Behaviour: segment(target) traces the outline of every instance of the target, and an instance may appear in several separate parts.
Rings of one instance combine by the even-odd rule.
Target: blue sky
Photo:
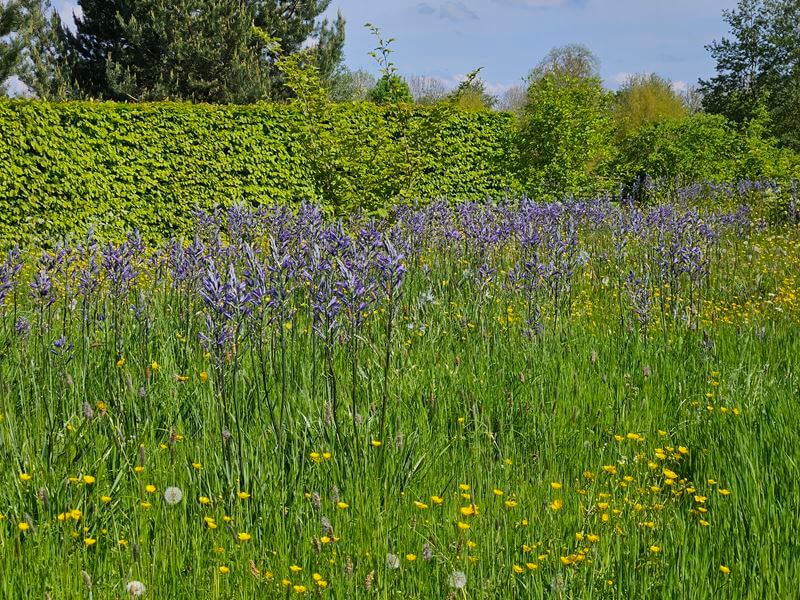
[[[432,76],[452,84],[474,68],[483,67],[482,76],[494,93],[501,93],[508,87],[519,82],[550,48],[574,42],[585,44],[601,58],[601,71],[607,86],[615,89],[628,73],[655,72],[671,79],[680,87],[712,74],[715,67],[703,46],[727,33],[721,10],[736,6],[734,0],[359,0],[333,0],[329,12],[340,10],[347,20],[346,63],[352,68],[364,68],[377,74],[377,66],[367,53],[375,47],[375,41],[363,26],[368,21],[381,28],[385,36],[395,37],[393,59],[402,74]],[[68,15],[74,2],[57,0],[55,4]]]

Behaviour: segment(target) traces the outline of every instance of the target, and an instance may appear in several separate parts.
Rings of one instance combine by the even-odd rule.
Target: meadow
[[[649,207],[605,200],[548,202],[526,200],[399,207],[386,219],[327,217],[314,206],[219,209],[195,214],[193,236],[147,243],[135,231],[116,244],[85,237],[61,239],[44,250],[11,248],[0,262],[0,596],[7,598],[565,598],[797,598],[800,517],[799,334],[800,232],[795,224],[767,223],[735,189],[709,200],[686,192]]]

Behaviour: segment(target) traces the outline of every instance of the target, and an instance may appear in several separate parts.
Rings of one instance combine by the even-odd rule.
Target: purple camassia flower
[[[205,315],[206,329],[201,335],[201,339],[209,349],[221,350],[225,345],[234,340],[238,336],[242,318],[248,315],[249,309],[247,304],[246,283],[239,279],[233,264],[228,264],[224,276],[217,270],[216,263],[213,258],[208,258],[205,271],[201,284],[201,294],[206,307]]]
[[[5,298],[12,293],[16,286],[18,275],[22,267],[22,261],[19,246],[15,246],[6,253],[6,259],[0,265],[0,307],[4,304]]]

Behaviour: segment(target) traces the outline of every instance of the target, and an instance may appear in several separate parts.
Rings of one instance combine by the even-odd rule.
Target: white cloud
[[[492,0],[496,3],[526,8],[547,8],[559,6],[565,4],[567,0]]]
[[[477,14],[468,8],[463,2],[457,1],[449,1],[441,4],[440,9],[440,18],[455,21],[477,20],[478,18]]]
[[[429,15],[436,12],[435,8],[428,3],[424,2],[417,5],[417,13],[425,15]]]
[[[684,93],[688,91],[689,85],[684,81],[679,80],[672,83],[672,87],[673,91],[680,93]]]
[[[619,72],[611,76],[611,81],[617,85],[621,85],[625,83],[629,78],[633,76],[633,73],[625,72]]]
[[[499,83],[485,82],[485,88],[487,92],[491,95],[499,97],[515,86],[515,84],[507,84]]]

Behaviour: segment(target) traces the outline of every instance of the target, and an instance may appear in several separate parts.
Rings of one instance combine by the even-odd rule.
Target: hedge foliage
[[[628,183],[641,173],[655,179],[673,180],[682,185],[703,181],[719,183],[749,179],[764,179],[790,181],[800,177],[800,157],[790,150],[778,148],[775,141],[769,138],[761,121],[755,120],[742,130],[721,115],[698,114],[689,117],[668,119],[644,125],[624,138],[619,145],[616,156],[609,164],[614,179]]]
[[[0,102],[0,239],[25,242],[93,227],[101,234],[137,228],[148,238],[185,232],[194,209],[244,202],[253,204],[323,200],[310,170],[320,157],[310,160],[302,143],[309,130],[300,111],[292,105],[213,106],[178,103],[130,104],[104,103],[52,103],[18,100]],[[358,207],[379,213],[388,203],[443,196],[456,199],[496,197],[519,189],[514,171],[513,118],[507,114],[405,106],[382,107],[366,103],[333,106],[326,122],[315,124],[327,133],[322,158],[343,189],[334,206],[329,200],[326,209],[342,212]]]

